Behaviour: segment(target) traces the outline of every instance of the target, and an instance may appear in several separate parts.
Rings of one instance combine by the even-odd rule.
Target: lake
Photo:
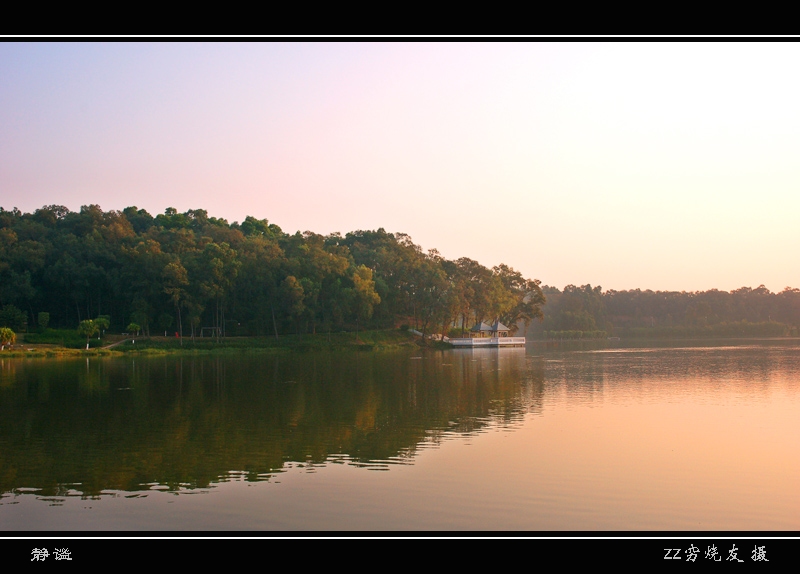
[[[800,340],[761,340],[757,341],[696,341],[665,344],[612,342],[559,344],[529,343],[527,348],[432,351],[315,352],[205,356],[150,356],[77,359],[0,359],[0,528],[7,531],[185,530],[208,531],[402,530],[627,531],[800,530]]]

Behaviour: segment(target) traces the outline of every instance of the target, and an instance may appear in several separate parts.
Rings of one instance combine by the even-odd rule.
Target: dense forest
[[[527,326],[533,318],[541,318],[541,305],[546,302],[538,280],[528,279],[504,264],[490,269],[470,259],[446,260],[435,249],[425,252],[404,233],[387,233],[382,229],[324,236],[310,232],[288,234],[266,220],[247,217],[241,224],[211,217],[202,209],[178,213],[173,207],[156,216],[136,207],[104,212],[98,205],[83,206],[77,213],[53,204],[30,213],[0,208],[0,324],[21,332],[47,327],[76,328],[82,321],[93,320],[117,332],[140,328],[146,334],[225,337],[246,335],[271,336],[411,325],[424,333],[459,332],[482,320],[498,319],[511,327]]]
[[[800,323],[800,289],[787,287],[779,293],[772,293],[762,285],[756,288],[743,287],[729,292],[714,290],[699,292],[673,292],[644,290],[602,291],[601,287],[567,285],[563,290],[548,286],[542,288],[547,300],[543,308],[544,322],[532,324],[527,332],[529,336],[551,338],[581,338],[597,336],[645,337],[748,336],[797,336]]]
[[[248,217],[241,223],[210,217],[204,209],[178,213],[173,207],[156,216],[135,207],[105,212],[97,205],[83,206],[78,213],[53,204],[29,213],[0,208],[0,328],[9,327],[18,333],[48,327],[74,329],[87,318],[120,333],[133,325],[145,333],[213,337],[282,335],[409,326],[426,333],[458,335],[479,321],[496,319],[535,338],[746,336],[798,335],[800,324],[800,290],[789,288],[775,294],[762,286],[731,291],[669,292],[644,290],[604,291],[598,286],[546,287],[503,264],[490,269],[471,259],[446,260],[434,249],[425,252],[406,235],[381,229],[323,236],[311,232],[288,234],[266,220]]]

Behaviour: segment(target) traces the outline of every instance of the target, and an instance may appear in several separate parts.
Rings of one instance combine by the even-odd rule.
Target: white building
[[[470,330],[470,338],[450,338],[448,342],[457,347],[484,347],[517,346],[524,346],[526,342],[526,337],[509,337],[510,329],[497,320],[490,326],[484,322],[478,323]]]

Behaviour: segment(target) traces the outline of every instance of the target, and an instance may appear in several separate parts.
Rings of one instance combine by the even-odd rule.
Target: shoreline
[[[362,331],[356,342],[354,333],[286,335],[277,340],[269,337],[227,337],[218,343],[208,338],[191,340],[185,338],[182,346],[170,337],[144,337],[135,339],[139,343],[131,343],[130,338],[123,338],[104,346],[87,349],[66,347],[54,344],[42,344],[18,343],[0,352],[0,358],[74,358],[99,357],[189,355],[187,356],[280,353],[290,351],[304,352],[319,351],[345,351],[368,352],[423,347],[432,350],[447,350],[455,348],[447,342],[429,341],[424,346],[419,337],[400,330]],[[638,344],[722,341],[738,342],[759,340],[785,341],[800,340],[800,337],[739,337],[627,338],[612,342],[616,344]],[[606,343],[608,339],[536,339],[529,338],[527,344],[548,345],[591,343]]]
[[[295,335],[285,335],[279,339],[267,337],[228,337],[217,342],[207,338],[193,340],[184,338],[183,344],[171,337],[140,337],[131,342],[129,336],[104,346],[87,349],[66,347],[54,344],[35,344],[22,341],[0,352],[0,358],[60,358],[109,357],[131,355],[199,355],[284,352],[289,351],[317,351],[321,350],[356,351],[377,351],[419,346],[419,339],[404,331],[394,330],[364,331],[357,336],[353,332]]]

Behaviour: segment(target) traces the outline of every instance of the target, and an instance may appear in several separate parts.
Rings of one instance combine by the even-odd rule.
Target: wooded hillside
[[[29,213],[0,209],[0,322],[19,332],[49,323],[49,327],[76,328],[83,320],[107,317],[111,330],[123,331],[134,322],[147,333],[219,336],[284,334],[395,327],[407,324],[427,333],[447,331],[454,322],[469,329],[476,321],[498,318],[507,325],[525,324],[539,316],[544,299],[539,281],[528,279],[504,264],[490,269],[470,259],[446,260],[434,249],[425,252],[405,234],[376,230],[324,236],[311,232],[288,234],[266,220],[248,217],[241,223],[211,217],[202,208],[181,213],[171,208],[156,216],[136,207],[104,212],[98,205],[83,206],[77,213],[53,204]]]

